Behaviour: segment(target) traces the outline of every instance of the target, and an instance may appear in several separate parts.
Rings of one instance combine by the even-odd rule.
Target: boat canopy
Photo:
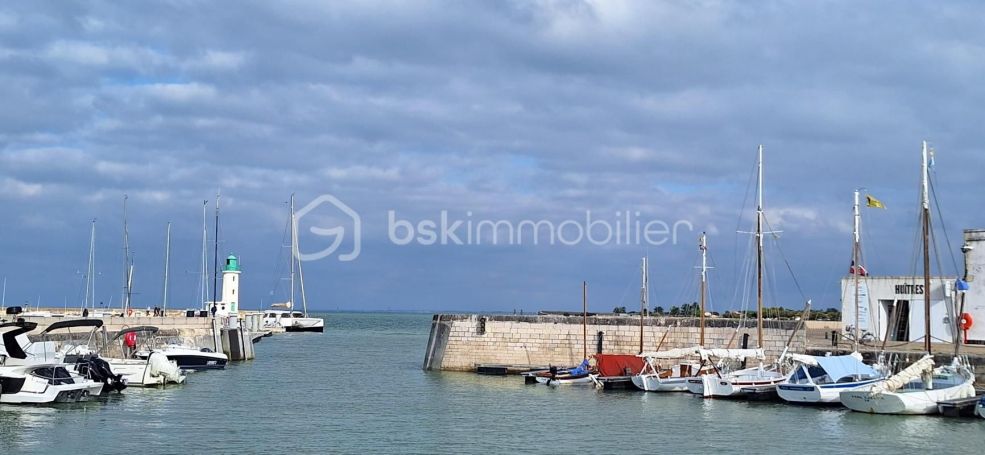
[[[741,361],[750,358],[765,359],[765,354],[763,349],[700,349],[698,353],[704,361],[713,358],[723,359],[727,358]]]
[[[158,327],[152,326],[136,326],[121,330],[113,337],[112,341],[122,337],[129,333],[140,332],[148,332],[154,334],[159,331]]]
[[[701,349],[700,345],[695,347],[683,348],[677,348],[663,351],[645,352],[637,355],[638,357],[660,359],[676,359],[698,354]]]
[[[74,319],[70,320],[58,321],[48,326],[45,330],[39,334],[42,335],[58,330],[79,327],[88,327],[97,328],[102,327],[103,323],[102,319]]]
[[[787,354],[788,358],[795,362],[810,366],[816,366],[822,368],[834,383],[843,378],[856,376],[877,377],[881,376],[877,371],[870,366],[863,363],[859,358],[856,352],[850,355],[832,356],[815,356],[799,354]]]
[[[31,322],[14,322],[0,325],[0,329],[3,329],[2,338],[3,342],[3,346],[8,357],[19,359],[26,359],[27,355],[16,339],[17,336],[32,331],[37,327],[37,323]]]
[[[640,374],[644,367],[644,363],[642,359],[636,355],[604,354],[595,354],[596,367],[601,377],[609,377],[628,376]]]

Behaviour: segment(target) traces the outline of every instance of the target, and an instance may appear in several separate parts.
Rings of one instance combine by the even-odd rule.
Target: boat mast
[[[758,347],[762,349],[764,345],[763,338],[763,237],[762,227],[763,211],[763,146],[759,144],[758,153],[758,179],[757,202],[756,236],[757,242],[757,325]]]
[[[90,302],[95,300],[94,291],[94,250],[95,228],[96,219],[93,219],[91,223],[88,261],[86,275],[86,287],[83,305],[83,309],[87,308],[94,307]]]
[[[929,192],[928,148],[926,140],[922,142],[922,165],[921,169],[922,191],[922,229],[924,280],[924,307],[925,349],[928,354],[932,354],[931,339],[930,310],[930,247],[929,243],[930,217]]]
[[[221,195],[219,191],[217,191],[216,199],[215,216],[214,248],[213,279],[213,286],[212,307],[216,308],[218,303],[217,296],[218,267],[219,227],[219,219],[220,201]]]
[[[700,329],[699,346],[704,347],[705,343],[705,308],[706,304],[705,300],[707,281],[707,261],[706,254],[707,250],[706,235],[703,231],[700,240],[699,247],[702,255],[701,268],[700,299],[700,317]]]
[[[294,196],[292,193],[291,204],[292,234],[292,264],[297,260],[297,271],[303,309],[304,317],[308,317],[306,302],[306,296],[304,288],[303,272],[299,250],[299,245],[297,235],[297,222],[294,210]],[[293,282],[292,284],[292,293],[293,291]]]
[[[292,309],[295,302],[295,273],[297,252],[296,247],[296,223],[294,207],[294,200],[295,196],[292,192],[290,200],[290,221],[291,239],[290,280],[291,284],[290,289],[290,303]]]
[[[7,279],[5,275],[3,279],[2,300],[0,300],[0,310],[5,310],[6,309],[5,304],[6,291]]]
[[[583,289],[582,287],[583,295],[583,359],[588,359],[587,352],[587,282],[583,281]]]
[[[164,282],[162,304],[162,308],[166,313],[168,298],[169,276],[171,241],[171,222],[167,222],[167,226],[165,263],[164,268]]]
[[[648,308],[648,262],[646,257],[644,256],[642,260],[641,275],[642,273],[641,282],[641,298],[640,321],[640,342],[639,351],[640,353],[644,352],[644,313]]]
[[[127,205],[128,195],[124,194],[123,203],[123,244],[124,248],[123,275],[123,287],[121,301],[124,313],[130,308],[130,298],[131,266],[129,254],[128,232],[127,213]]]
[[[208,310],[206,302],[208,297],[207,274],[207,210],[208,200],[204,200],[203,202],[202,221],[203,219],[202,230],[201,266],[200,289],[201,309]]]
[[[854,302],[855,322],[854,351],[858,353],[859,347],[860,333],[859,278],[861,269],[860,258],[860,220],[859,197],[859,191],[857,188],[854,192],[853,218],[854,222],[853,237],[853,249],[852,270],[854,281]]]

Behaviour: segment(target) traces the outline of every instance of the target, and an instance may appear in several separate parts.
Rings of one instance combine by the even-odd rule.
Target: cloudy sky
[[[850,264],[851,192],[859,186],[886,202],[889,210],[865,213],[867,267],[875,274],[913,274],[921,139],[936,148],[936,187],[946,229],[937,230],[945,273],[955,273],[945,236],[957,250],[963,228],[985,227],[980,201],[985,93],[985,8],[978,2],[625,2],[608,0],[511,2],[196,2],[22,2],[0,6],[0,272],[7,280],[6,304],[80,305],[91,220],[96,219],[96,300],[118,306],[123,279],[122,202],[128,194],[135,306],[160,305],[166,222],[174,223],[170,307],[197,307],[203,201],[222,191],[221,252],[243,257],[242,307],[256,308],[284,298],[286,201],[296,192],[299,208],[328,193],[355,210],[361,218],[360,257],[341,262],[337,254],[352,250],[352,226],[344,213],[324,204],[300,219],[301,250],[317,252],[333,242],[310,229],[347,228],[335,255],[304,264],[309,303],[318,309],[525,311],[580,308],[580,282],[589,281],[592,311],[638,305],[639,257],[650,256],[652,304],[667,307],[693,300],[697,235],[707,230],[715,269],[711,273],[714,309],[741,307],[744,271],[751,218],[750,183],[758,144],[765,145],[766,209],[771,228],[782,231],[778,248],[770,244],[770,304],[799,309],[805,296],[822,308],[839,306],[838,281]],[[584,221],[585,212],[613,222],[628,210],[644,221],[690,222],[674,244],[474,245],[395,245],[389,235],[388,212],[415,225],[446,213],[453,219]]]

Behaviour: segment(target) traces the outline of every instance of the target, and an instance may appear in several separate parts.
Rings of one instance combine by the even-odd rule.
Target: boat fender
[[[960,320],[961,324],[961,329],[966,331],[970,329],[973,325],[973,320],[972,316],[968,313],[963,313]]]
[[[130,332],[125,335],[124,340],[126,346],[130,348],[135,348],[137,343],[137,336],[136,332]]]

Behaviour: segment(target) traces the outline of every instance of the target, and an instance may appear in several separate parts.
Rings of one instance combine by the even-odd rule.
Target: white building
[[[922,342],[924,335],[924,288],[923,276],[867,276],[859,278],[858,298],[859,314],[859,326],[873,338],[877,340]],[[969,290],[965,292],[963,312],[971,316],[972,323],[967,332],[968,343],[985,344],[985,228],[964,231],[965,242],[962,246]],[[962,292],[955,291],[956,277],[932,277],[929,291],[931,303],[931,334],[933,342],[950,343],[957,329],[956,319],[960,319]],[[846,329],[854,332],[856,295],[855,276],[849,275],[841,279],[842,320]]]
[[[868,276],[859,278],[859,327],[877,340],[922,342],[924,336],[924,282],[922,276]],[[931,335],[934,343],[948,343],[953,341],[953,332],[948,306],[954,304],[954,277],[932,277],[929,291],[931,299]],[[855,320],[855,279],[850,275],[842,279],[842,320],[847,330],[854,331]]]

